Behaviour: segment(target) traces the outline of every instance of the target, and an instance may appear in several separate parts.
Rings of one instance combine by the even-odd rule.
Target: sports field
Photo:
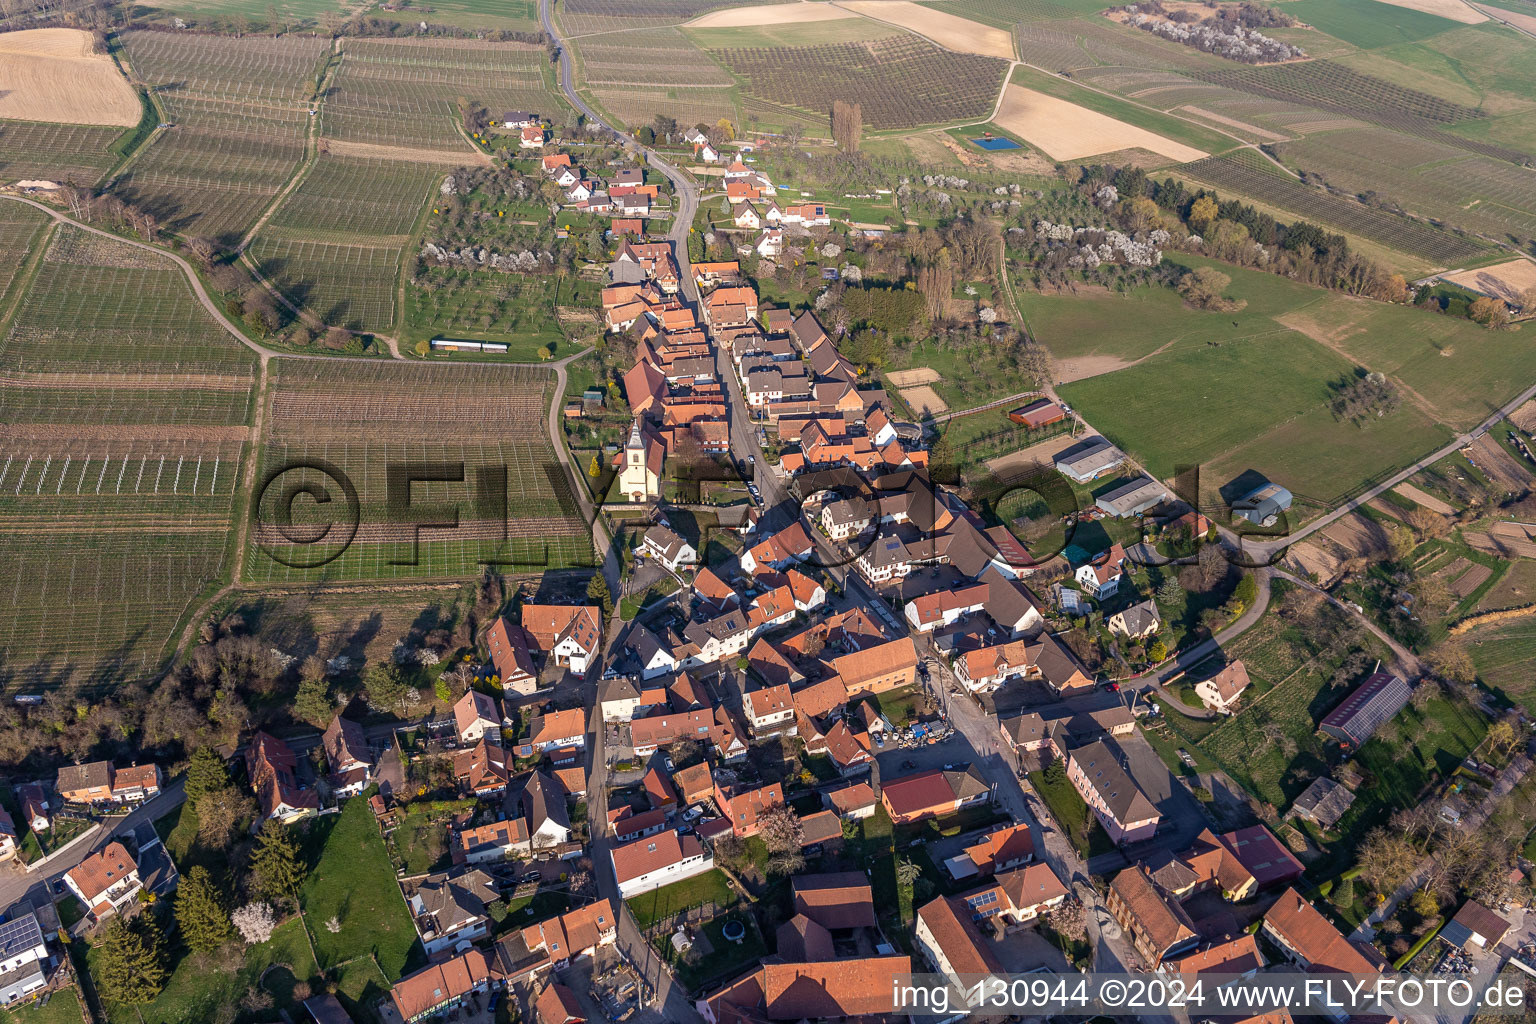
[[[65,227],[56,231],[25,292],[15,296],[16,312],[0,347],[0,404],[6,411],[0,461],[0,592],[6,596],[0,632],[5,668],[27,687],[105,687],[155,670],[180,618],[229,572],[229,526],[245,450],[256,359],[198,307],[180,270],[156,255]]]

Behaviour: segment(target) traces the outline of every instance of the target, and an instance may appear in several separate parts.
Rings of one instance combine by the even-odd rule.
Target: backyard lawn
[[[1063,775],[1059,782],[1047,782],[1045,770],[1029,773],[1028,778],[1035,790],[1046,803],[1056,821],[1081,856],[1086,860],[1103,853],[1113,852],[1115,847],[1110,838],[1069,780]]]
[[[711,902],[723,907],[734,904],[737,898],[723,873],[718,869],[712,869],[699,875],[633,897],[627,901],[639,927],[644,930],[685,910]]]
[[[100,993],[111,1024],[184,1024],[214,1020],[219,1006],[238,1004],[269,968],[276,967],[260,985],[280,1009],[296,1003],[294,988],[298,982],[311,983],[318,973],[300,922],[296,916],[281,924],[267,942],[254,946],[229,948],[237,951],[232,964],[216,954],[208,958],[184,954],[184,950],[173,951],[173,956],[181,955],[164,989],[154,1001],[141,1007],[110,1004],[111,992]],[[17,1017],[18,1024],[54,1024],[49,1017]],[[94,972],[98,951],[92,948],[88,958]],[[71,1024],[80,1021],[77,1009]]]
[[[0,1009],[0,1024],[80,1024],[82,1019],[79,998],[75,990],[71,988],[55,992],[45,1008],[34,1005],[12,1009]]]
[[[407,964],[419,950],[415,929],[398,884],[375,819],[364,798],[356,797],[348,800],[339,814],[313,822],[304,845],[312,867],[300,893],[303,906],[313,926],[314,943],[323,968],[372,954],[387,977],[396,978],[406,973]],[[322,925],[335,917],[340,929],[334,933]],[[321,844],[316,857],[315,844]]]

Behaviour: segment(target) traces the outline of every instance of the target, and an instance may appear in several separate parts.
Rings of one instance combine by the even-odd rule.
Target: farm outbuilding
[[[1033,429],[1053,424],[1065,419],[1066,413],[1058,404],[1048,399],[1042,398],[1009,412],[1009,420]]]
[[[1119,518],[1129,518],[1140,514],[1168,500],[1169,494],[1163,486],[1150,478],[1143,476],[1128,482],[1108,492],[1096,500],[1096,505],[1107,514]]]
[[[1231,505],[1233,518],[1242,518],[1255,525],[1263,527],[1274,526],[1282,513],[1292,507],[1293,495],[1283,486],[1271,482],[1260,486]]]
[[[1054,462],[1055,469],[1079,484],[1090,483],[1124,463],[1126,454],[1103,437],[1092,437],[1058,454]]]

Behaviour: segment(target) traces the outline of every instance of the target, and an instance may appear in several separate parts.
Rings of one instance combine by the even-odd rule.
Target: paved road
[[[179,777],[164,787],[159,795],[125,816],[99,828],[92,841],[79,843],[38,871],[29,873],[18,865],[11,865],[0,874],[0,907],[8,907],[21,899],[31,897],[35,905],[52,901],[51,885],[93,852],[101,848],[114,837],[125,835],[141,823],[150,822],[171,812],[184,801],[184,779]]]
[[[617,948],[655,991],[651,1004],[660,1008],[671,1022],[692,1022],[700,1019],[688,997],[639,930],[627,906],[620,900],[610,855],[612,843],[600,813],[589,814],[591,834],[588,850],[600,895],[620,902]],[[698,202],[697,188],[688,176],[606,124],[575,90],[570,50],[556,30],[551,13],[551,0],[540,0],[539,11],[545,32],[559,45],[559,80],[566,99],[592,123],[602,127],[628,148],[642,152],[648,164],[672,182],[677,196],[671,239],[675,245],[685,296],[697,302],[697,293],[687,256],[687,237]],[[591,769],[588,783],[590,799],[606,793],[608,770],[602,746],[605,733],[594,684],[589,692]],[[610,592],[617,594],[617,560],[604,539],[605,575],[610,574]],[[617,620],[610,622],[604,665],[618,637]],[[550,430],[558,452],[562,452],[552,411]],[[594,536],[601,530],[594,524]]]

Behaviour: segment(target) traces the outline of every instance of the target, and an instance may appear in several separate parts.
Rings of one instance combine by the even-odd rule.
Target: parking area
[[[1071,969],[1060,949],[1044,938],[1036,927],[1030,926],[1015,931],[992,943],[991,949],[1006,973],[1017,974],[1032,972],[1042,968],[1059,973],[1068,973]]]

